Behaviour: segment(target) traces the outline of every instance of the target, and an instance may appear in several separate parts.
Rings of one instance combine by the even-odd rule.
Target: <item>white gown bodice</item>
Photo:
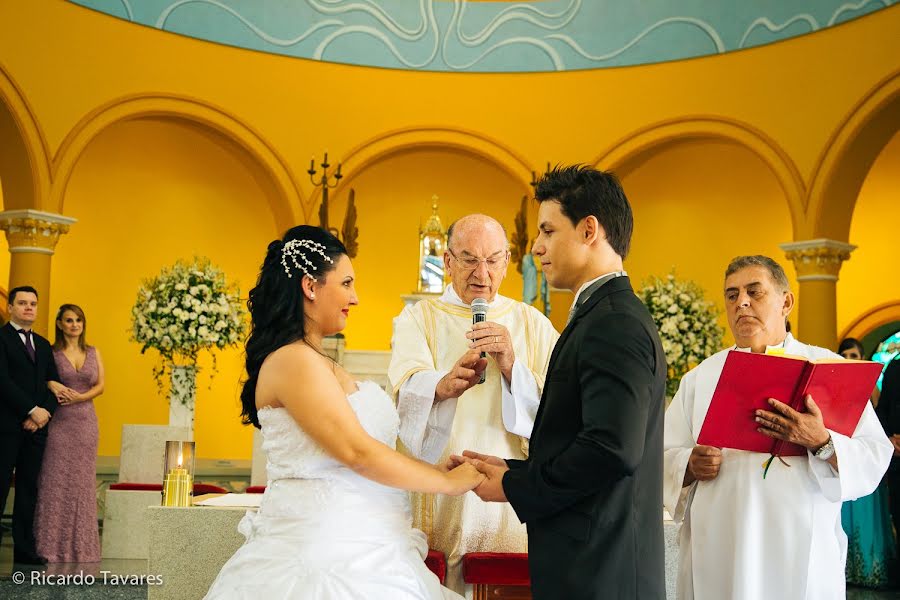
[[[423,561],[428,549],[424,533],[412,528],[408,492],[369,481],[327,454],[283,408],[263,408],[258,414],[266,450],[269,481],[258,511],[248,511],[237,528],[248,539],[223,568],[207,595],[207,600],[255,600],[259,598],[293,600],[463,600],[440,585]],[[347,398],[364,430],[375,439],[394,449],[400,420],[390,397],[375,382],[362,382]]]
[[[267,469],[269,480],[290,479],[315,479],[346,478],[352,471],[327,454],[297,423],[284,408],[267,408],[259,411],[258,416],[264,441],[262,447],[267,456]],[[357,416],[362,426],[370,436],[394,449],[399,427],[399,417],[391,399],[377,384],[371,381],[358,382],[358,390],[348,395],[347,399]]]

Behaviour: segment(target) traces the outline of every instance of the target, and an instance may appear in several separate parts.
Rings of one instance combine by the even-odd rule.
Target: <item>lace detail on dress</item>
[[[267,456],[267,468],[270,481],[281,479],[323,479],[346,476],[351,470],[327,454],[299,425],[284,408],[264,408],[258,413],[263,439],[262,447]],[[394,449],[399,426],[399,418],[390,397],[375,382],[365,381],[358,384],[359,390],[348,395],[347,399],[364,429],[374,438]]]

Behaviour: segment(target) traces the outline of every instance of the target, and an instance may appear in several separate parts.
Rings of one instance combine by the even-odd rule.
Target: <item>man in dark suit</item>
[[[665,357],[653,319],[633,291],[622,262],[628,251],[633,225],[632,211],[615,175],[576,165],[547,173],[535,187],[539,203],[539,234],[532,248],[550,285],[577,292],[570,319],[554,349],[530,443],[528,460],[504,460],[467,451],[460,460],[470,460],[487,478],[475,491],[484,501],[508,501],[528,528],[532,592],[535,600],[665,599],[663,519],[663,422],[666,373]]]
[[[56,398],[49,390],[47,382],[59,380],[49,341],[31,330],[37,315],[38,296],[35,288],[24,286],[11,289],[9,296],[9,322],[0,329],[0,493],[1,507],[5,505],[15,469],[16,487],[13,520],[14,562],[25,564],[46,564],[45,560],[37,554],[33,532],[34,513],[37,499],[37,484],[46,442],[46,425],[58,405]]]

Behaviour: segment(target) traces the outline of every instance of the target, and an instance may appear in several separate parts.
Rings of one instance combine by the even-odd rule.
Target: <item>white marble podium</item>
[[[203,598],[223,565],[244,542],[244,536],[237,531],[238,524],[249,509],[236,507],[170,507],[154,506],[147,509],[148,521],[150,528],[148,573],[159,575],[164,583],[148,587],[148,600],[199,600]]]
[[[191,440],[191,430],[187,427],[179,427],[164,425],[144,425],[131,424],[122,426],[122,435],[119,470],[119,482],[138,483],[163,483],[165,441]]]
[[[106,490],[102,543],[102,555],[104,559],[146,559],[148,555],[149,532],[146,513],[149,506],[158,506],[161,501],[160,491]],[[119,474],[119,483],[163,484],[165,442],[171,440],[191,440],[190,428],[162,425],[123,425]]]

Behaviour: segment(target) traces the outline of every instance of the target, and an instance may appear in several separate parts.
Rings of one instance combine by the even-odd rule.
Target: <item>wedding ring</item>
[[[495,343],[499,343],[500,339],[499,336],[495,336]]]

